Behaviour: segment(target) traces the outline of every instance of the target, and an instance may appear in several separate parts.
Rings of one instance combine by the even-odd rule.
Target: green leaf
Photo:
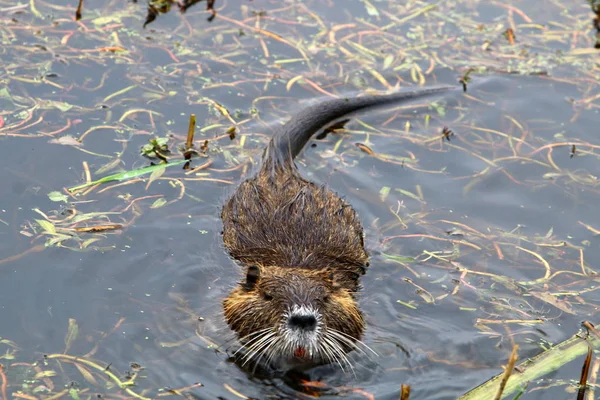
[[[66,346],[65,351],[65,355],[69,351],[73,343],[76,339],[78,335],[79,331],[78,325],[75,319],[71,318],[69,318],[69,322],[68,329],[67,333],[65,337],[65,344]]]
[[[49,100],[45,100],[40,102],[41,108],[46,109],[50,109],[55,108],[61,111],[61,112],[65,112],[70,110],[74,107],[73,105],[66,102]]]
[[[54,225],[50,222],[46,220],[36,219],[36,221],[44,231],[45,233],[54,234],[56,233],[56,229]]]
[[[99,168],[95,173],[96,174],[102,174],[112,169],[117,167],[121,161],[119,158],[115,158],[109,162]]]
[[[400,300],[397,300],[396,302],[405,306],[412,309],[418,309],[416,308],[418,307],[413,304],[408,303]]]
[[[413,257],[405,256],[392,255],[384,253],[381,254],[387,259],[398,262],[403,263],[412,263],[416,261],[417,260]]]
[[[70,192],[72,192],[98,184],[114,181],[118,181],[130,179],[157,171],[168,167],[182,164],[188,161],[185,160],[177,160],[166,164],[162,164],[154,165],[135,170],[111,175],[107,176],[95,181],[72,187],[67,189]]]
[[[394,190],[406,196],[418,201],[421,201],[421,199],[416,195],[408,191],[402,189],[396,188]]]
[[[161,177],[164,173],[165,169],[163,168],[164,169],[159,169],[152,172],[149,179],[148,184],[148,185],[155,181],[157,179]]]
[[[51,201],[58,202],[67,202],[69,198],[68,196],[62,193],[57,191],[53,191],[53,192],[48,193],[48,196]]]
[[[379,16],[379,12],[378,11],[373,4],[371,4],[369,0],[362,0],[365,5],[368,15],[373,16]]]
[[[57,376],[57,374],[55,371],[51,370],[47,370],[45,371],[41,371],[35,374],[34,379],[38,380],[39,379],[49,377]]]
[[[383,70],[384,70],[390,67],[394,60],[394,56],[393,55],[389,55],[385,57],[383,64]]]
[[[388,196],[391,188],[387,186],[385,186],[381,188],[379,194],[380,194],[380,198],[382,202],[386,202],[385,201]]]
[[[558,178],[564,176],[564,174],[562,173],[557,173],[551,172],[543,175],[543,178],[548,179],[553,179]]]
[[[74,106],[70,104],[65,102],[53,102],[52,105],[53,106],[60,110],[60,111],[65,112],[69,110]]]
[[[45,242],[45,247],[50,247],[61,244],[63,242],[72,239],[73,237],[68,235],[62,234],[54,234],[50,239]]]
[[[115,14],[107,16],[101,17],[96,18],[91,21],[93,24],[98,26],[102,25],[106,25],[116,23],[121,23],[122,16],[118,14]]]
[[[81,244],[81,248],[86,248],[91,244],[95,242],[101,240],[98,238],[91,238],[86,240]]]
[[[168,202],[163,198],[162,197],[158,199],[149,207],[153,209],[155,208],[159,208],[165,205]]]
[[[169,138],[167,137],[161,137],[163,138],[158,138],[154,139],[154,140],[159,147],[166,145],[169,140]]]
[[[78,390],[75,388],[70,388],[69,390],[69,394],[72,399],[75,400],[80,400],[80,398],[78,394]]]
[[[44,19],[43,15],[38,11],[33,0],[30,0],[30,9],[32,13],[33,14],[37,17],[41,19]]]

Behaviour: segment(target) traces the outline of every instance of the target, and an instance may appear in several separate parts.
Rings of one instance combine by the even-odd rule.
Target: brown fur
[[[271,175],[270,171],[262,171],[257,177],[244,181],[225,205],[221,216],[224,224],[223,239],[226,247],[232,257],[245,264],[259,264],[265,266],[290,266],[311,269],[341,268],[360,273],[369,258],[364,248],[362,227],[354,210],[350,205],[330,190],[323,186],[319,186],[300,177],[296,171],[289,171],[281,169]]]
[[[335,99],[305,108],[276,131],[265,152],[262,168],[257,175],[241,183],[222,209],[224,243],[231,256],[246,267],[246,279],[223,300],[225,319],[249,352],[249,357],[266,355],[267,362],[275,356],[285,359],[312,358],[312,362],[349,362],[342,352],[352,349],[363,334],[364,321],[355,299],[359,284],[358,280],[368,264],[368,256],[364,248],[363,231],[357,215],[350,205],[326,187],[317,185],[301,177],[293,161],[313,134],[336,119],[364,108],[393,103],[436,94],[453,89],[448,86],[409,92],[400,92],[382,96],[365,96]]]
[[[280,324],[285,311],[295,300],[294,296],[302,294],[318,305],[324,318],[324,324],[359,340],[364,330],[364,321],[355,299],[359,278],[368,262],[368,256],[364,248],[363,233],[357,214],[350,205],[326,187],[317,185],[300,177],[294,166],[278,167],[263,168],[258,175],[241,183],[223,208],[221,216],[224,225],[223,238],[226,247],[232,257],[245,265],[256,265],[260,267],[260,277],[256,286],[249,290],[243,281],[227,297],[223,303],[226,320],[239,337],[243,338],[265,327]]]
[[[268,326],[275,325],[280,323],[288,305],[286,300],[292,300],[295,293],[304,291],[311,292],[312,300],[319,304],[324,320],[325,326],[338,330],[359,339],[364,329],[364,320],[351,291],[338,286],[322,271],[284,267],[261,267],[263,271],[261,275],[261,282],[254,290],[248,291],[242,286],[235,288],[224,301],[224,311],[229,325],[239,336],[243,337]],[[265,300],[265,295],[271,298]]]

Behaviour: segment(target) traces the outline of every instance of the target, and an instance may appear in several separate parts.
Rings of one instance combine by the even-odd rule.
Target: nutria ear
[[[260,268],[256,265],[250,265],[247,270],[246,281],[244,285],[244,286],[247,290],[251,290],[254,288],[260,277]]]

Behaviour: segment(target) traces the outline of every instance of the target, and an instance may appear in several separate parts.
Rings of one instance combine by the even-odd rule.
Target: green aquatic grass
[[[517,366],[511,375],[505,387],[501,398],[506,399],[517,396],[513,398],[519,398],[530,382],[543,377],[553,372],[557,371],[565,365],[586,354],[591,346],[596,349],[600,346],[600,340],[594,336],[590,335],[586,337],[581,334],[576,334],[568,339],[558,344],[547,349],[538,355],[529,359]],[[504,373],[494,377],[460,397],[458,400],[489,400],[494,398],[498,390],[498,387]]]
[[[155,172],[166,168],[172,166],[180,165],[188,161],[186,160],[178,160],[172,162],[154,165],[149,166],[134,170],[110,175],[94,181],[72,187],[67,189],[71,193],[89,187],[99,184],[115,181],[122,181],[134,178]]]

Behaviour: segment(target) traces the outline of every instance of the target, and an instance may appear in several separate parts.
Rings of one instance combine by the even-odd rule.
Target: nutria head
[[[243,362],[263,363],[277,367],[334,363],[339,364],[342,368],[350,363],[345,353],[357,347],[364,329],[364,321],[353,294],[357,287],[357,278],[346,272],[317,270],[289,267],[265,267],[253,265],[248,267],[245,280],[226,297],[223,303],[225,317],[230,328],[236,332],[244,350]]]

